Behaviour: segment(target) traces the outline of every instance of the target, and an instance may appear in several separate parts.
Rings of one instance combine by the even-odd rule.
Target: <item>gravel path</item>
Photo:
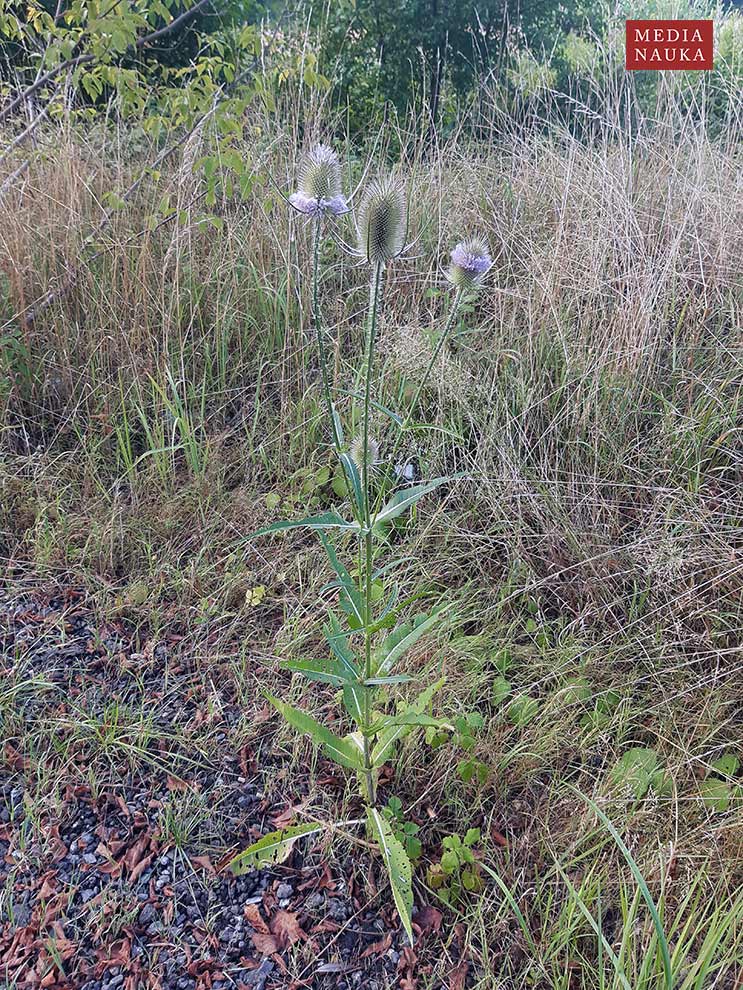
[[[256,760],[255,740],[241,746],[241,709],[228,698],[207,705],[213,685],[166,641],[141,640],[129,622],[99,620],[80,593],[55,591],[0,598],[0,665],[4,755],[0,781],[0,986],[118,990],[200,990],[204,988],[352,988],[415,987],[416,953],[404,945],[388,895],[369,888],[370,862],[355,851],[339,861],[323,862],[320,845],[297,846],[287,863],[236,878],[224,868],[231,855],[280,822],[299,795],[277,790],[268,798],[263,790],[270,740]],[[435,938],[440,916],[430,910],[420,917],[421,943]],[[199,731],[211,741],[211,755],[200,744]]]

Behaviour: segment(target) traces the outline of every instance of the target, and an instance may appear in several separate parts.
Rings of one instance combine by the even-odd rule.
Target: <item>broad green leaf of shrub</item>
[[[576,678],[565,683],[557,692],[557,697],[566,704],[575,704],[589,700],[592,695],[591,687],[586,678]]]
[[[412,866],[401,842],[395,837],[390,824],[377,809],[368,808],[368,819],[371,833],[378,843],[389,878],[396,907],[411,944],[413,943],[412,922],[413,893],[412,888]]]
[[[241,875],[255,869],[282,862],[287,859],[296,840],[301,837],[320,832],[324,830],[325,826],[314,823],[305,823],[269,833],[240,853],[230,862],[229,867],[232,873],[236,875]]]
[[[439,621],[443,610],[439,608],[434,610],[428,615],[423,614],[415,617],[412,621],[400,624],[385,638],[378,652],[378,659],[376,671],[377,675],[385,675],[389,673],[399,659],[428,631]]]
[[[364,625],[364,608],[363,599],[347,568],[339,560],[332,544],[326,534],[321,531],[319,535],[331,565],[338,578],[338,586],[340,590],[339,605],[351,621],[352,628],[359,629]]]
[[[463,476],[459,474],[451,477],[440,477],[424,484],[417,485],[402,489],[394,494],[390,500],[381,508],[375,519],[375,525],[387,523],[398,517],[414,505],[422,498],[442,485]]]
[[[412,721],[417,716],[424,716],[434,695],[442,686],[444,682],[443,678],[423,690],[413,702],[399,705],[397,715],[392,717],[392,722],[387,724],[379,731],[376,744],[372,752],[372,759],[374,766],[380,766],[388,757],[397,742],[404,738],[417,726],[425,723]],[[437,728],[442,725],[441,720],[432,720],[426,723],[430,726],[433,722]]]
[[[667,797],[673,795],[673,778],[661,768],[657,768],[650,776],[650,787],[655,794],[661,797]]]
[[[345,664],[334,658],[319,659],[289,660],[281,663],[282,669],[301,674],[310,680],[330,684],[337,687],[341,687],[349,681],[349,676],[353,676],[357,673],[354,671],[349,675],[349,671]]]
[[[323,628],[323,633],[332,652],[347,671],[349,679],[355,677],[357,673],[357,667],[354,655],[346,634],[341,627],[335,615],[330,611],[328,623]]]

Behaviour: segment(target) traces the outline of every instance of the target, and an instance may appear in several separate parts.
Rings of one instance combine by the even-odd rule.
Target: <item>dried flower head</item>
[[[487,243],[483,238],[473,238],[457,244],[451,254],[451,265],[448,272],[449,281],[457,287],[472,287],[481,281],[492,266],[492,261]]]
[[[351,443],[349,453],[351,458],[360,474],[363,473],[363,464],[364,460],[363,451],[363,436],[357,435]],[[367,465],[368,473],[374,472],[381,462],[379,458],[380,452],[378,442],[371,438],[368,439],[367,456]]]
[[[337,155],[333,149],[323,143],[312,147],[301,163],[299,177],[299,189],[288,198],[291,205],[300,212],[312,216],[321,216],[327,212],[337,216],[348,211],[347,202],[341,191],[341,176],[340,163]]]
[[[358,241],[358,252],[369,264],[382,265],[401,254],[404,249],[407,230],[407,205],[403,186],[399,181],[391,177],[386,177],[371,183],[366,192],[359,210],[357,227]]]

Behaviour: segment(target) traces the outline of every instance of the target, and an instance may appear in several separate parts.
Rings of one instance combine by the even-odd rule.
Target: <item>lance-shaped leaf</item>
[[[365,508],[365,497],[357,466],[354,461],[348,453],[341,453],[339,457],[357,512],[358,517],[363,519]]]
[[[380,510],[374,519],[374,525],[390,522],[399,516],[414,505],[424,496],[442,485],[462,476],[461,474],[450,477],[441,477],[426,483],[405,488],[398,491],[392,497]]]
[[[402,711],[395,715],[385,715],[379,718],[370,728],[370,733],[379,735],[386,730],[395,727],[408,727],[413,728],[419,726],[442,728],[454,732],[456,727],[445,719],[436,717],[426,714],[409,711]]]
[[[438,622],[442,614],[443,609],[436,609],[429,614],[415,617],[411,623],[404,623],[395,628],[384,640],[381,647],[377,652],[379,658],[375,673],[379,676],[384,676],[388,674],[396,662],[430,629]]]
[[[330,611],[329,622],[323,628],[326,639],[339,661],[343,664],[349,673],[343,688],[343,697],[344,705],[350,716],[358,723],[362,722],[364,705],[363,701],[364,689],[359,682],[360,672],[346,635],[341,628],[335,615]]]
[[[393,723],[386,726],[378,733],[377,741],[372,752],[372,761],[374,766],[379,766],[387,759],[396,743],[406,737],[415,728],[415,724],[412,720],[414,716],[424,716],[435,693],[440,689],[444,682],[443,678],[422,691],[413,702],[400,706],[397,715],[393,717]],[[396,722],[397,717],[403,721]]]
[[[411,944],[413,943],[412,922],[413,897],[412,882],[412,866],[403,846],[395,836],[389,823],[379,811],[373,808],[368,808],[368,819],[371,833],[378,843],[389,878],[396,907]]]
[[[362,596],[346,567],[340,562],[330,541],[326,535],[321,532],[320,537],[331,565],[339,580],[338,585],[341,589],[340,602],[344,612],[354,620],[354,625],[358,628],[364,625],[364,608]]]
[[[364,710],[363,695],[364,689],[359,683],[347,683],[343,689],[343,702],[347,712],[357,724],[361,724],[364,720]]]
[[[329,684],[340,688],[352,678],[356,681],[357,675],[355,670],[349,671],[348,666],[333,657],[321,659],[285,660],[281,665],[283,669],[301,674],[311,680]]]
[[[320,832],[326,829],[324,825],[313,823],[305,823],[269,833],[240,853],[230,862],[229,868],[236,875],[241,875],[255,869],[282,862],[289,856],[295,841],[301,837]]]
[[[338,529],[350,531],[360,531],[358,522],[345,520],[338,512],[331,511],[299,520],[277,521],[251,534],[247,539],[251,539],[271,533],[295,529],[323,530]]]
[[[352,743],[336,735],[308,714],[267,693],[268,699],[291,725],[301,733],[309,735],[319,745],[330,758],[341,765],[354,770],[360,770],[364,762],[359,758],[358,749]]]
[[[333,654],[346,669],[351,680],[357,677],[358,670],[354,654],[346,636],[334,614],[329,612],[329,621],[323,628],[324,635]]]
[[[394,684],[406,683],[414,679],[412,676],[403,674],[397,674],[397,675],[374,677],[362,680],[361,683],[364,687],[371,686],[384,686]]]

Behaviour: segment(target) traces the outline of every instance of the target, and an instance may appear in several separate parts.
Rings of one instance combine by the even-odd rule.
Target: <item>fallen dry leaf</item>
[[[267,924],[261,915],[257,904],[247,903],[244,907],[243,912],[246,919],[254,930],[262,934],[269,934],[269,929]]]
[[[283,950],[301,940],[304,941],[308,939],[308,935],[302,930],[296,914],[280,909],[271,919],[269,923],[270,932],[274,936],[279,949]]]
[[[190,859],[191,863],[202,868],[211,875],[216,876],[217,871],[207,855],[201,856],[191,856]]]
[[[441,911],[435,907],[427,905],[419,909],[413,917],[413,925],[419,929],[422,935],[432,931],[438,933],[441,927],[443,919],[443,915]]]
[[[508,842],[505,836],[501,832],[494,828],[490,832],[491,837],[496,844],[504,848],[508,846]]]
[[[258,953],[264,956],[270,956],[278,953],[278,946],[276,941],[272,935],[255,932],[252,936],[252,941],[255,948]]]
[[[450,973],[449,980],[449,990],[464,990],[465,982],[467,974],[469,968],[469,964],[467,960],[461,960],[455,969]]]
[[[186,792],[191,789],[190,785],[185,781],[179,778],[167,775],[167,788],[172,791],[179,792]]]
[[[389,931],[381,940],[373,943],[366,948],[361,955],[361,958],[368,958],[375,955],[380,955],[386,953],[391,946],[392,942],[392,935]]]

